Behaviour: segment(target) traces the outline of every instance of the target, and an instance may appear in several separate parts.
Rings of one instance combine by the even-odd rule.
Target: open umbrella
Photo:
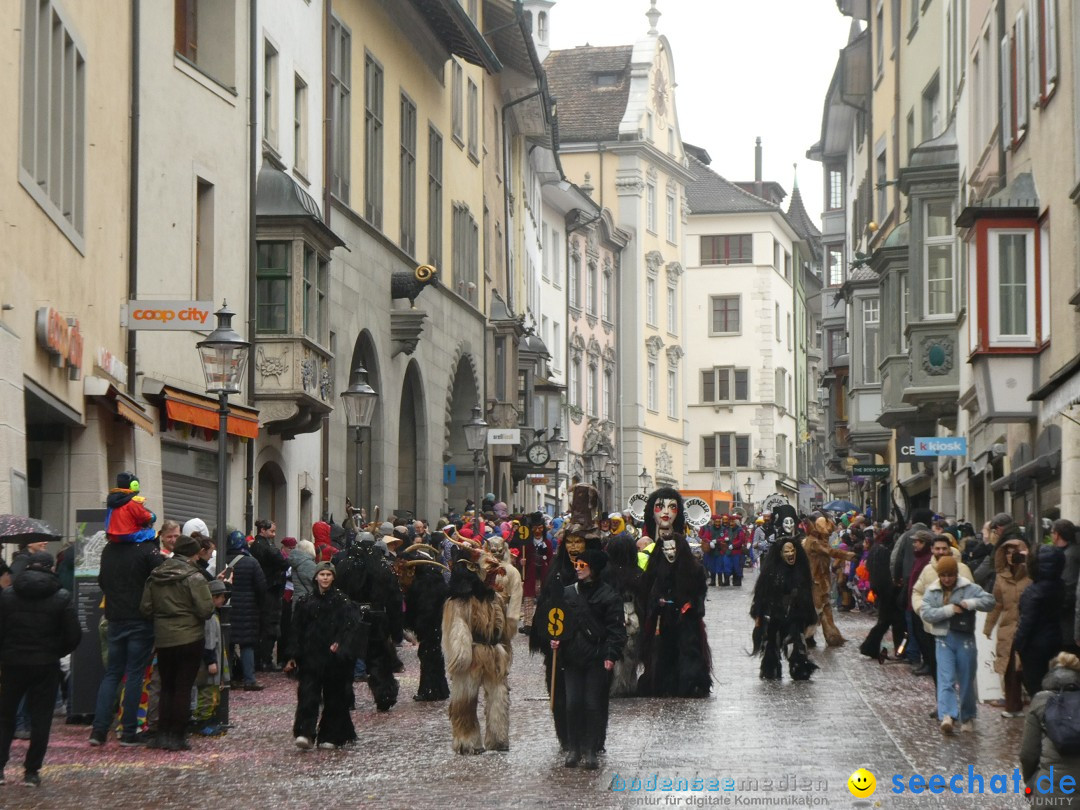
[[[0,543],[26,543],[59,540],[61,535],[45,522],[24,516],[7,514],[8,515],[0,515]]]
[[[844,500],[835,500],[823,505],[822,509],[826,511],[839,512],[858,511],[858,507],[850,501]]]

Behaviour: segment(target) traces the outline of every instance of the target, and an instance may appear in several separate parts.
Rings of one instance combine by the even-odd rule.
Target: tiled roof
[[[619,126],[625,112],[629,95],[632,46],[596,47],[584,46],[550,53],[542,64],[547,74],[550,93],[556,99],[560,141],[566,143],[618,139]],[[610,78],[611,84],[600,84],[597,79],[598,73]]]
[[[759,212],[782,213],[779,207],[738,187],[714,172],[692,154],[688,152],[689,170],[697,177],[686,186],[688,204],[693,214],[721,213],[748,213]]]
[[[865,265],[861,265],[850,271],[848,278],[848,282],[875,281],[879,278],[876,272]]]
[[[806,212],[798,186],[796,185],[793,190],[787,213],[788,218],[795,230],[807,241],[812,241],[821,237],[821,233]]]

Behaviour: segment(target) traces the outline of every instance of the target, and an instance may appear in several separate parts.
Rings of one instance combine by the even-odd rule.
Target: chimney
[[[757,136],[755,144],[755,179],[754,183],[755,193],[758,197],[763,197],[762,166],[762,149],[760,136]]]

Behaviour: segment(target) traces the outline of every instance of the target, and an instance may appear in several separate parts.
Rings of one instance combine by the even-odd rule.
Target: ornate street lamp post
[[[480,462],[487,443],[487,423],[482,417],[482,410],[479,403],[473,407],[471,420],[464,425],[465,436],[467,448],[473,453],[474,471],[474,481],[475,539],[482,543],[480,510],[481,498]]]
[[[648,495],[648,491],[652,481],[651,475],[647,472],[647,468],[643,467],[641,472],[637,477],[643,494]]]
[[[555,486],[556,514],[560,511],[561,504],[560,489],[560,464],[566,460],[568,449],[568,440],[562,436],[560,427],[556,424],[551,437],[547,442],[551,458],[555,463]]]
[[[352,373],[349,388],[341,393],[348,428],[355,428],[356,460],[356,490],[355,511],[358,515],[361,509],[363,468],[362,463],[363,430],[370,427],[378,396],[367,382],[367,370],[362,366],[358,366]]]
[[[219,407],[218,454],[218,476],[216,544],[216,574],[221,575],[225,571],[227,551],[226,533],[228,485],[227,432],[229,411],[228,396],[240,392],[250,346],[230,325],[234,314],[223,300],[223,307],[215,313],[216,327],[205,339],[197,343],[208,393],[217,394]],[[228,652],[230,641],[230,627],[227,608],[221,608],[220,615],[223,647]],[[229,689],[223,688],[219,715],[222,724],[227,726],[229,722]]]

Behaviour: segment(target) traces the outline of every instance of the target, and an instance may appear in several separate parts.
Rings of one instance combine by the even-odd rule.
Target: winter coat
[[[131,542],[140,543],[155,538],[155,533],[152,527],[157,517],[144,506],[145,497],[124,489],[111,490],[106,502],[107,509],[105,521],[106,536],[110,542]]]
[[[932,554],[929,547],[926,547],[921,554],[913,554],[913,563],[908,575],[908,579],[906,582],[906,600],[905,605],[906,609],[913,610],[912,599],[912,593],[915,585],[921,575],[923,569],[929,564]]]
[[[895,589],[890,564],[890,556],[893,548],[892,544],[879,543],[870,550],[867,563],[870,587],[874,593],[877,600],[891,600],[895,598]]]
[[[937,568],[938,560],[931,555],[930,560],[921,571],[912,588],[911,595],[911,609],[917,614],[919,613],[926,589],[934,582],[938,580]],[[973,581],[972,574],[968,567],[959,561],[959,552],[952,549],[952,556],[958,561],[958,576]],[[930,629],[924,621],[924,626],[929,633]]]
[[[294,600],[305,596],[314,590],[314,578],[316,566],[315,559],[303,549],[295,548],[288,558],[292,568],[292,581],[294,589]]]
[[[288,658],[297,662],[302,669],[321,670],[331,665],[354,661],[365,654],[364,642],[365,638],[361,620],[360,609],[334,584],[324,593],[317,589],[294,604],[291,632],[289,636],[289,645],[286,653]],[[336,642],[340,647],[333,653],[330,648]]]
[[[203,640],[205,636],[205,622],[214,614],[214,606],[208,583],[196,566],[187,560],[173,557],[154,569],[145,585],[140,607],[144,616],[154,620],[155,643],[158,648],[175,647]]]
[[[966,610],[989,611],[995,606],[994,597],[966,578],[958,577],[946,604],[940,579],[929,586],[924,596],[920,613],[924,623],[930,625],[930,633],[937,637],[946,637],[950,630],[950,619],[959,612],[955,607],[962,605]]]
[[[257,536],[249,547],[250,553],[262,567],[268,590],[277,589],[279,593],[284,587],[285,581],[285,574],[289,566],[288,562],[274,545],[271,540],[263,536]]]
[[[573,666],[587,666],[602,661],[617,661],[621,659],[627,638],[622,600],[610,586],[602,582],[578,583],[565,587],[563,595],[567,618],[566,639],[560,646],[561,657],[564,663]]]
[[[915,523],[896,541],[890,556],[890,565],[894,582],[898,581],[906,584],[909,580],[914,558],[913,538],[915,533],[921,530],[925,531],[929,528],[924,523]]]
[[[996,603],[994,608],[987,617],[984,634],[989,638],[996,625],[998,633],[995,654],[994,671],[1003,675],[1007,669],[1012,650],[1017,625],[1019,621],[1021,595],[1031,583],[1026,566],[1011,566],[1006,559],[1007,548],[1003,545],[995,551],[994,555],[997,572],[993,591]]]
[[[233,567],[233,581],[230,602],[231,643],[243,646],[255,645],[261,640],[260,631],[265,603],[268,597],[265,578],[261,567],[253,557],[241,553],[229,558],[229,562]]]
[[[105,617],[109,622],[133,620],[146,620],[140,608],[145,583],[153,570],[166,560],[151,543],[107,543],[102,551],[99,569],[98,582],[105,598]]]
[[[81,629],[70,592],[61,588],[57,576],[49,572],[25,569],[0,595],[0,666],[47,665],[58,665],[60,658],[75,650],[81,638]]]
[[[1006,528],[996,542],[994,547],[995,553],[986,555],[975,571],[975,582],[984,588],[993,588],[992,578],[996,574],[995,563],[997,549],[1012,539],[1027,543],[1022,538],[1018,525],[1012,524]]]
[[[323,521],[318,521],[312,525],[312,536],[316,551],[316,560],[320,562],[325,561],[330,561],[338,549],[333,546],[330,539],[331,529],[331,525]]]
[[[1029,653],[1045,654],[1047,658],[1059,651],[1062,643],[1060,623],[1060,614],[1065,588],[1061,576],[1065,563],[1065,555],[1059,547],[1043,545],[1036,548],[1029,564],[1033,581],[1020,597],[1020,616],[1013,644],[1014,649],[1022,655]]]
[[[1065,594],[1063,602],[1061,619],[1063,643],[1068,643],[1080,636],[1080,625],[1076,624],[1075,610],[1078,581],[1080,583],[1080,543],[1074,542],[1069,544],[1063,549],[1066,561],[1062,579],[1065,585]]]
[[[1066,755],[1059,752],[1045,732],[1045,715],[1047,703],[1054,694],[1061,690],[1080,690],[1080,672],[1063,667],[1058,667],[1049,672],[1043,680],[1042,689],[1032,699],[1026,719],[1019,755],[1022,775],[1026,784],[1032,788],[1032,799],[1036,801],[1042,797],[1038,792],[1038,776],[1047,775],[1052,767],[1054,775],[1054,788],[1060,785],[1062,776],[1071,776],[1074,785],[1080,784],[1080,755]],[[1045,795],[1063,796],[1059,792]],[[1046,786],[1047,778],[1041,781]]]

